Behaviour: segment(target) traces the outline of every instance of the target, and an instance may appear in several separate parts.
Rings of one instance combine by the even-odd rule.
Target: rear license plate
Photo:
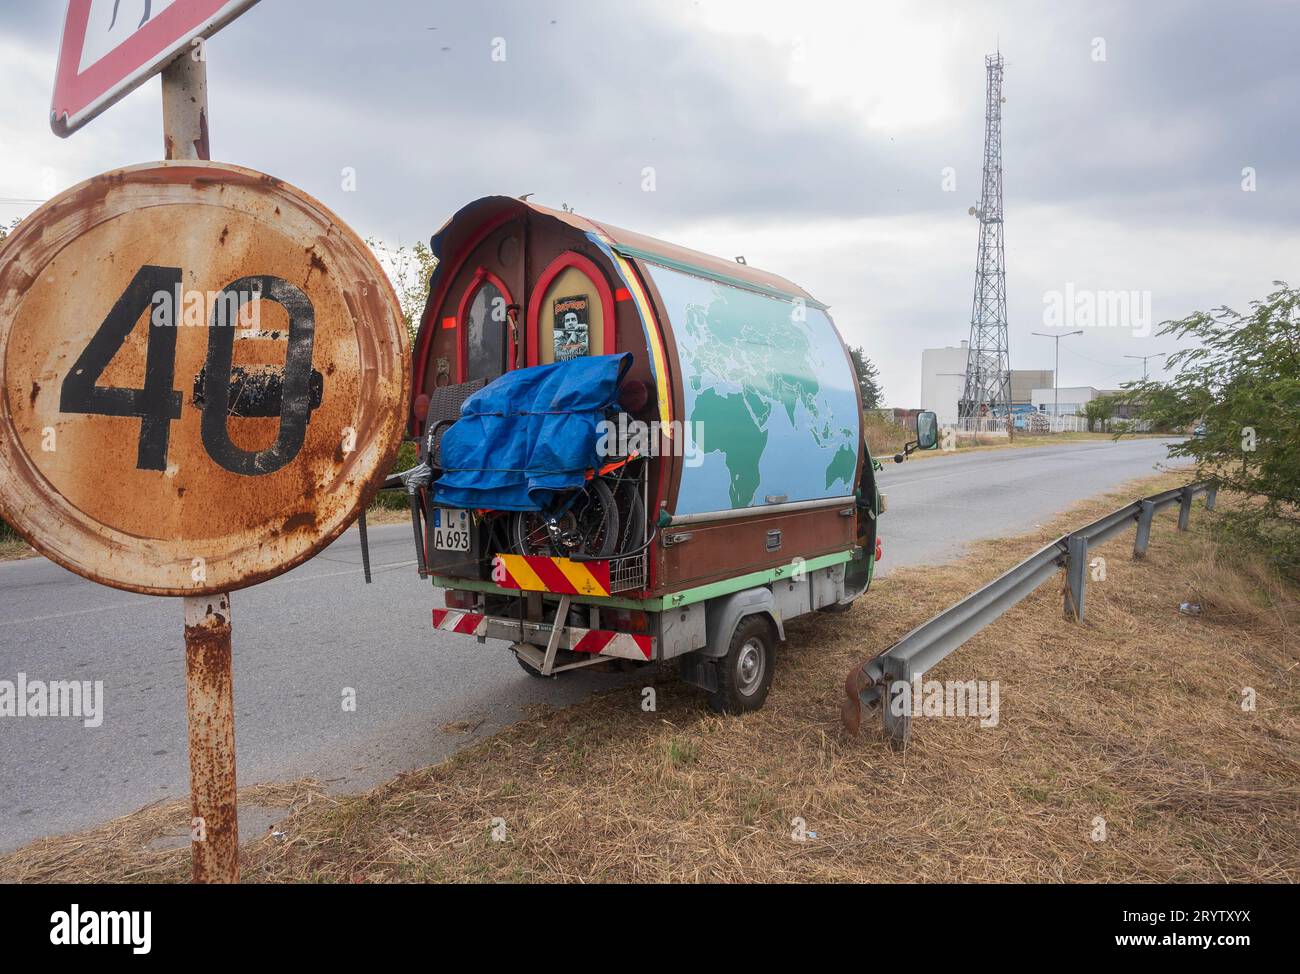
[[[434,547],[440,550],[457,551],[470,551],[470,523],[467,510],[458,509],[434,508]]]

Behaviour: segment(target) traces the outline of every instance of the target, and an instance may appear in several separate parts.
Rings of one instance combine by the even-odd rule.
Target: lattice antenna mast
[[[981,201],[971,212],[979,219],[980,230],[967,366],[963,396],[959,406],[959,417],[964,418],[997,415],[1005,417],[1010,410],[1010,375],[1005,280],[1001,128],[1001,116],[1004,60],[999,52],[986,57],[986,123]]]

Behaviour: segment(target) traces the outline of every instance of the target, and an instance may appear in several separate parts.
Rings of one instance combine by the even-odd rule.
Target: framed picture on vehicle
[[[553,305],[554,360],[559,362],[587,355],[590,349],[589,320],[590,312],[590,300],[588,295],[584,294],[556,298]]]

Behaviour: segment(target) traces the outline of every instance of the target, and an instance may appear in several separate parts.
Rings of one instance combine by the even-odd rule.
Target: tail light
[[[645,611],[618,609],[602,609],[601,616],[602,625],[625,631],[642,632],[647,632],[649,628],[649,619]]]
[[[875,548],[875,560],[878,561],[882,559],[883,555],[883,547],[882,538],[878,537],[877,536]]]
[[[475,603],[475,593],[470,591],[458,590],[446,590],[444,597],[445,606],[450,609],[468,610],[473,608]]]

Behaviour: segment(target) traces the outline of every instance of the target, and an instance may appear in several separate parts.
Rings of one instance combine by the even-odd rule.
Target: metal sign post
[[[177,58],[161,72],[164,143],[164,158],[170,160],[196,159],[210,160],[208,136],[206,63],[204,49],[200,47]]]
[[[192,880],[197,883],[235,883],[239,880],[236,758],[234,723],[230,595],[222,593],[215,596],[187,596],[183,599],[186,660],[186,694],[191,803]],[[210,159],[207,116],[206,61],[187,52],[162,70],[162,103],[165,159]]]
[[[186,693],[191,800],[192,880],[197,883],[236,883],[239,878],[236,768],[232,673],[231,617],[228,595],[209,597],[184,597],[184,633],[186,652]]]

